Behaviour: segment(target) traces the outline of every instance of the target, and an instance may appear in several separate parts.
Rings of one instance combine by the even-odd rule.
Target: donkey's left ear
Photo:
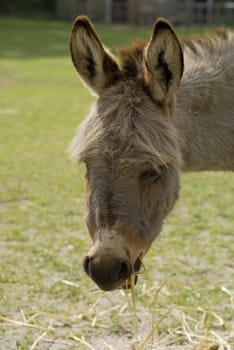
[[[163,19],[158,19],[154,25],[152,34],[144,50],[144,58],[145,68],[144,75],[146,84],[155,99],[160,102],[166,102],[175,92],[179,86],[183,72],[183,55],[181,46],[175,33],[169,23]]]
[[[98,94],[111,85],[117,78],[119,70],[117,63],[111,54],[105,49],[95,31],[92,24],[86,16],[78,16],[73,25],[70,41],[70,49],[73,63],[82,78],[87,84],[92,89]]]

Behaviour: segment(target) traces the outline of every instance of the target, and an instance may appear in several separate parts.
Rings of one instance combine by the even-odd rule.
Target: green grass
[[[128,349],[134,340],[133,314],[128,296],[118,291],[107,293],[97,291],[95,286],[85,275],[82,268],[82,258],[89,248],[90,242],[83,221],[84,198],[83,193],[83,168],[72,165],[66,152],[67,147],[75,132],[76,127],[88,111],[93,99],[81,83],[71,63],[68,48],[69,33],[71,25],[66,23],[9,19],[0,19],[0,128],[1,132],[0,169],[0,349],[56,349],[88,349],[86,342],[95,349]],[[144,349],[209,349],[212,343],[218,343],[230,350],[233,345],[234,299],[234,204],[233,200],[234,178],[232,173],[202,173],[182,176],[182,187],[180,199],[174,211],[166,221],[163,232],[150,251],[144,262],[147,270],[140,278],[136,291],[137,311],[139,322],[138,338],[141,342],[152,330],[152,317],[156,326],[153,346],[145,345]],[[127,44],[134,38],[147,38],[149,30],[121,27],[106,27],[98,24],[97,29],[107,46],[114,50],[117,46]]]

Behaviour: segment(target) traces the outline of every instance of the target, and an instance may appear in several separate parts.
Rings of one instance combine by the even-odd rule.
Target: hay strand
[[[45,332],[43,332],[34,342],[31,347],[30,350],[34,350],[39,342],[48,334]]]

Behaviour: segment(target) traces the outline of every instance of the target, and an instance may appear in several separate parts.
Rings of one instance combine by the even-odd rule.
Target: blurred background
[[[32,16],[57,19],[62,20],[72,20],[75,14],[87,14],[93,21],[108,23],[126,23],[143,26],[151,24],[157,16],[164,16],[175,25],[233,25],[234,21],[234,1],[232,0],[135,0],[30,0],[1,0],[0,5],[0,15],[21,16]]]

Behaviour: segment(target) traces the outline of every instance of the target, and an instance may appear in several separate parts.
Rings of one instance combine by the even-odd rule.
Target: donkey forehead
[[[111,159],[119,159],[125,161],[133,162],[137,159],[138,163],[146,160],[156,165],[172,163],[178,158],[178,152],[176,131],[173,125],[165,116],[161,107],[155,105],[147,94],[138,84],[132,81],[125,84],[123,82],[109,89],[97,99],[90,113],[80,126],[78,132],[71,145],[70,149],[73,157],[82,161],[99,154]]]
[[[155,157],[145,153],[140,153],[136,154],[132,153],[132,155],[127,153],[117,154],[113,154],[113,152],[104,152],[102,153],[96,152],[86,154],[82,160],[87,166],[88,170],[93,172],[103,174],[105,171],[108,176],[113,175],[119,177],[121,173],[124,176],[131,177],[129,176],[134,175],[138,172],[142,171],[142,169],[149,170],[153,168],[156,170],[159,170],[161,165],[160,161]]]
[[[176,159],[172,159],[173,155],[157,152],[153,153],[153,150],[147,149],[147,145],[141,149],[138,145],[128,146],[127,144],[126,148],[118,146],[113,142],[112,144],[104,141],[97,149],[93,149],[92,147],[85,149],[80,156],[79,160],[85,163],[88,170],[96,174],[100,173],[100,175],[106,174],[109,177],[113,175],[116,176],[131,177],[145,170],[151,170],[153,169],[160,172],[162,167],[166,167],[173,163],[177,163]]]

